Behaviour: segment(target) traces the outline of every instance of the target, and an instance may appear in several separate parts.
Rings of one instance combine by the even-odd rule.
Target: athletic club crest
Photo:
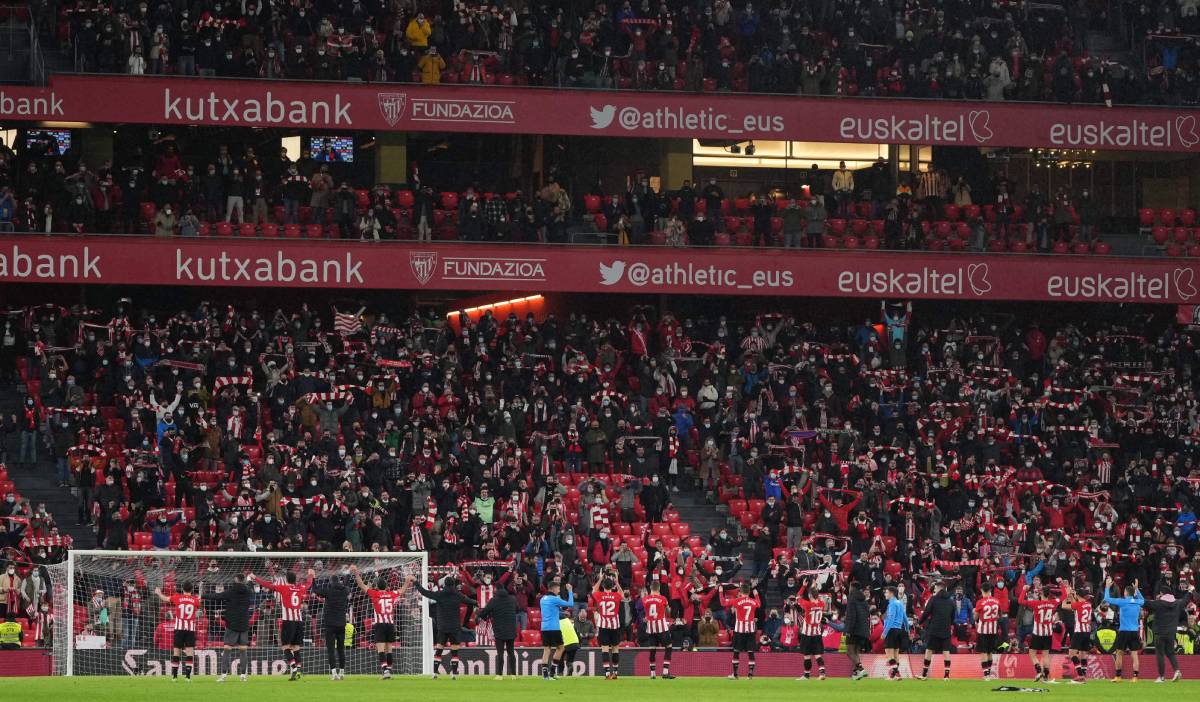
[[[384,119],[390,127],[394,127],[403,115],[407,100],[405,93],[380,92],[377,96],[379,108]]]
[[[411,251],[409,254],[411,269],[419,284],[423,286],[427,284],[432,277],[435,271],[437,262],[437,252],[427,252]]]

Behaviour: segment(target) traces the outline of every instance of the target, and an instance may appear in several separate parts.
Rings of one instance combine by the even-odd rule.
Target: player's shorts
[[[304,623],[299,621],[283,621],[280,634],[280,641],[282,646],[302,646],[304,639]]]
[[[975,649],[978,654],[990,654],[997,653],[999,649],[1000,639],[999,634],[978,634]]]
[[[172,647],[177,649],[190,648],[194,648],[196,641],[196,631],[175,630],[173,633],[173,640]]]
[[[1140,651],[1143,647],[1142,641],[1139,632],[1133,631],[1118,631],[1113,650],[1127,652],[1136,651]]]
[[[848,646],[855,645],[860,652],[868,652],[872,647],[869,637],[850,635],[846,637],[846,642]]]
[[[458,631],[444,631],[440,630],[435,633],[434,645],[457,645],[461,643]]]
[[[623,640],[622,630],[618,629],[599,628],[597,638],[601,647],[605,646],[612,647],[619,646]]]
[[[930,635],[927,640],[926,647],[927,652],[932,653],[946,653],[951,651],[951,637],[934,636]]]
[[[394,623],[374,623],[372,630],[374,643],[379,644],[390,644],[396,642],[396,632]]]
[[[660,633],[648,633],[646,636],[646,645],[649,647],[666,647],[671,646],[673,642],[673,638],[670,632],[664,632]]]
[[[1048,636],[1032,635],[1030,638],[1029,649],[1032,651],[1049,651],[1052,646],[1052,637]]]
[[[799,637],[799,652],[804,655],[822,655],[824,652],[824,647],[823,638],[819,636],[809,636],[805,635]]]
[[[732,639],[732,650],[735,652],[751,652],[757,649],[756,633],[734,633]]]
[[[543,646],[551,648],[555,648],[563,645],[563,639],[561,630],[542,630],[541,635]]]
[[[884,645],[885,649],[909,649],[909,638],[907,632],[901,629],[890,629],[886,635]]]
[[[227,629],[224,634],[223,640],[223,644],[227,646],[249,646],[250,640],[249,632],[245,631],[236,631]]]
[[[1069,648],[1078,651],[1089,651],[1092,647],[1092,634],[1089,632],[1075,632],[1071,634]]]

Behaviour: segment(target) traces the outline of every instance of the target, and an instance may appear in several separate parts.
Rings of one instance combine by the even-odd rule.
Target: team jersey
[[[999,633],[998,624],[1001,609],[999,601],[993,597],[981,597],[975,606],[974,610],[976,618],[976,632],[979,634],[990,634],[994,635]]]
[[[1070,604],[1070,608],[1073,610],[1075,619],[1074,630],[1077,633],[1091,633],[1092,629],[1093,607],[1090,601],[1084,600],[1079,600]]]
[[[756,629],[756,611],[762,605],[757,595],[738,595],[731,597],[727,597],[722,593],[721,601],[723,606],[733,611],[735,619],[734,633],[754,633]]]
[[[823,627],[824,605],[820,600],[798,600],[797,603],[804,611],[804,616],[801,625],[801,634],[805,636],[823,636]]]
[[[620,614],[622,599],[622,593],[618,591],[598,591],[592,593],[592,599],[596,613],[595,621],[597,629],[621,629]]]
[[[269,589],[277,595],[281,605],[281,613],[280,620],[285,621],[303,621],[303,605],[313,581],[310,577],[304,584],[277,584],[262,579],[253,575],[254,580],[263,587]]]
[[[377,623],[394,623],[394,611],[397,604],[400,600],[398,592],[388,590],[383,590],[369,589],[366,594],[371,601],[374,612],[374,621]]]
[[[200,599],[194,595],[180,594],[175,594],[170,597],[170,602],[174,610],[174,631],[196,631],[196,617],[200,607]]]
[[[1060,605],[1060,601],[1052,600],[1029,600],[1021,599],[1020,604],[1031,609],[1033,614],[1033,636],[1052,636],[1055,616]]]
[[[659,594],[650,594],[642,598],[643,607],[645,614],[645,632],[655,634],[667,633],[670,627],[669,616],[669,604],[667,598]]]

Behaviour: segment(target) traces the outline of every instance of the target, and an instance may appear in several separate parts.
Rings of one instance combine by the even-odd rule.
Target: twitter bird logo
[[[606,105],[600,109],[589,106],[593,129],[605,129],[611,124],[614,118],[616,109],[614,105]]]
[[[601,284],[607,286],[611,286],[617,283],[622,279],[626,265],[624,261],[618,260],[606,266],[603,262],[599,263],[599,270],[601,278]]]

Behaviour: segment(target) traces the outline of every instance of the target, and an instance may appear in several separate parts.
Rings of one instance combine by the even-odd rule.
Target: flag
[[[357,313],[339,312],[335,308],[334,325],[334,330],[339,334],[344,336],[353,334],[359,331],[361,326],[360,317],[364,308],[362,308]]]

